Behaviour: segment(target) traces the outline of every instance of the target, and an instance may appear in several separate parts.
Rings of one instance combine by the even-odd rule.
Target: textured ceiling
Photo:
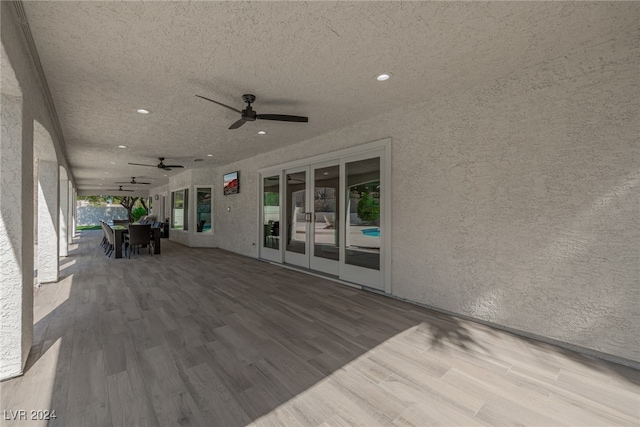
[[[113,181],[127,181],[133,176],[159,186],[181,170],[164,172],[155,168],[127,165],[127,161],[156,165],[158,155],[190,168],[222,165],[314,137],[405,105],[425,102],[438,95],[486,82],[613,37],[620,26],[636,25],[607,17],[611,3],[588,4],[568,2],[514,3],[348,2],[28,2],[24,7],[60,120],[70,164],[80,190],[115,188]],[[257,121],[236,130],[227,129],[239,116],[234,112],[194,96],[199,94],[240,109],[245,108],[241,97],[245,92],[257,95],[253,108],[259,113],[308,115],[309,124]],[[393,79],[379,84],[374,77],[381,72],[393,72]],[[146,116],[135,113],[139,107],[153,111]],[[258,136],[257,130],[266,130],[268,135]]]

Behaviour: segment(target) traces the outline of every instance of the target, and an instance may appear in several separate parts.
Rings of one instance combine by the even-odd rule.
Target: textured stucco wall
[[[638,30],[621,37],[553,60],[489,85],[426,106],[422,113],[429,118],[413,135],[395,139],[393,181],[402,184],[393,195],[393,292],[400,297],[636,361],[640,361],[640,222],[638,216],[640,161],[638,130],[640,96]],[[419,189],[419,197],[409,195]]]
[[[59,256],[68,257],[68,236],[69,230],[68,226],[69,220],[69,189],[67,175],[65,169],[60,167],[59,180],[59,202],[58,206],[59,210],[59,225],[58,229],[59,233]]]
[[[0,245],[0,380],[21,374],[27,358],[33,337],[33,229],[33,221],[23,221],[24,217],[33,218],[32,190],[33,186],[33,161],[32,124],[22,122],[24,105],[22,91],[17,77],[25,58],[12,59],[21,51],[21,44],[13,45],[7,42],[16,42],[16,29],[5,13],[5,5],[3,1],[0,5],[0,24],[2,47],[0,82],[0,124],[1,128],[0,143]]]
[[[48,283],[57,281],[59,274],[59,264],[58,260],[59,248],[58,225],[59,227],[58,214],[58,205],[59,197],[58,193],[59,177],[59,169],[57,163],[45,161],[38,161],[38,174],[37,237],[37,279],[38,283]]]
[[[31,348],[33,336],[33,288],[34,246],[33,221],[24,218],[34,218],[34,184],[33,157],[38,156],[47,161],[54,161],[68,169],[61,140],[57,138],[38,77],[31,58],[12,2],[0,2],[0,35],[2,46],[2,71],[0,75],[0,89],[2,93],[2,141],[3,147],[1,155],[2,220],[4,227],[0,232],[0,247],[12,249],[13,255],[9,257],[3,250],[1,259],[2,275],[1,352],[0,379],[20,374]],[[36,146],[35,141],[42,142],[42,132],[51,136],[48,147]],[[5,150],[5,142],[10,143],[13,148]],[[54,235],[56,253],[58,237]],[[57,174],[54,182],[57,187],[58,181]],[[11,243],[6,245],[7,238]]]
[[[214,188],[215,246],[249,256],[257,256],[257,169],[388,137],[392,137],[392,294],[419,303],[640,363],[640,224],[639,209],[640,155],[639,151],[640,69],[639,35],[638,27],[619,32],[617,38],[597,42],[493,82],[442,96],[289,147],[215,169],[215,181],[221,181],[224,172],[241,171],[241,193],[222,197],[222,190]]]
[[[22,101],[20,97],[6,95],[2,91],[0,106],[1,133],[0,138],[0,220],[0,379],[12,377],[21,373],[28,354],[28,347],[25,354],[24,347],[30,346],[33,334],[30,325],[33,319],[33,298],[24,289],[32,290],[33,280],[33,245],[25,242],[33,242],[32,221],[23,222],[22,217],[33,215],[32,204],[24,200],[23,194],[26,190],[23,186],[29,187],[33,185],[32,161],[26,162],[26,169],[31,169],[31,181],[21,179],[24,171],[22,166],[24,157],[33,158],[33,147],[22,143],[22,130],[20,126],[14,126],[10,123],[20,124]]]
[[[189,228],[187,231],[175,230],[170,230],[170,240],[192,247],[216,247],[216,245],[214,233],[197,233],[196,220],[196,192],[198,187],[212,187],[212,208],[215,208],[216,203],[220,200],[217,194],[216,189],[220,186],[220,196],[222,196],[222,178],[218,178],[218,174],[216,168],[201,168],[199,169],[190,169],[174,176],[170,178],[169,185],[155,188],[149,191],[152,197],[157,194],[161,197],[164,193],[167,196],[166,201],[167,206],[166,211],[170,218],[171,202],[171,192],[184,189],[189,189]],[[212,217],[216,214],[214,211]]]
[[[228,166],[225,170],[241,170],[243,187],[240,196],[226,196],[215,206],[218,247],[255,257],[257,169],[390,136],[393,140],[392,159],[392,294],[420,303],[634,361],[640,361],[640,219],[638,215],[640,170],[639,138],[640,60],[638,29],[630,29],[618,38],[587,47],[494,82],[414,106],[282,150]]]

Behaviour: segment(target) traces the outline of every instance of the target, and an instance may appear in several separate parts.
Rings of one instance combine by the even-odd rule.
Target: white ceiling
[[[625,26],[637,25],[633,19],[622,22],[606,10],[620,5],[612,3],[539,2],[446,3],[418,2],[105,2],[26,2],[24,7],[62,126],[69,161],[79,190],[117,188],[113,181],[128,181],[132,177],[160,186],[181,169],[166,172],[152,167],[130,166],[128,162],[156,165],[158,156],[190,168],[218,166],[308,139],[405,105],[426,102],[435,96],[490,81],[608,39]],[[194,96],[199,94],[240,109],[245,108],[240,96],[250,92],[258,97],[253,106],[257,112],[309,116],[308,124],[256,121],[236,130],[226,129],[240,117],[234,112]],[[379,72],[393,72],[393,79],[380,83],[374,78]],[[135,112],[139,107],[153,111],[146,117]],[[269,132],[264,136],[256,135],[259,129]]]

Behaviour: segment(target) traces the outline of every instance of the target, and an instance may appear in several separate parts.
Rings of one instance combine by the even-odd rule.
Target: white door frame
[[[307,219],[310,214],[309,208],[310,192],[309,166],[299,166],[283,170],[284,182],[284,193],[281,193],[281,204],[283,207],[282,212],[282,216],[284,220],[281,224],[280,228],[281,242],[284,252],[284,263],[290,264],[305,268],[309,268],[310,239],[310,226],[311,222]],[[296,217],[293,218],[294,222],[290,229],[287,220],[287,215],[291,209],[287,192],[288,180],[287,175],[295,173],[305,173],[305,212],[300,212],[306,215],[303,227],[305,231],[304,252],[303,254],[287,250],[287,243],[289,240],[289,234],[295,236],[296,230],[295,231]]]
[[[258,257],[280,263],[285,262],[284,252],[285,244],[282,228],[286,228],[285,208],[281,199],[280,233],[281,237],[280,250],[272,253],[262,245],[263,240],[263,220],[262,181],[264,177],[276,175],[280,176],[280,194],[284,193],[285,170],[292,170],[296,168],[313,167],[317,164],[333,161],[340,163],[340,187],[343,194],[346,188],[345,163],[359,159],[363,159],[380,156],[381,206],[381,237],[380,270],[362,271],[368,269],[344,264],[344,253],[345,233],[341,232],[339,277],[344,280],[391,293],[391,201],[392,197],[391,174],[391,138],[380,140],[320,155],[259,169],[258,216],[258,239],[260,243],[258,251]],[[340,208],[340,221],[341,227],[345,227],[345,205]],[[342,194],[343,200],[346,195]]]

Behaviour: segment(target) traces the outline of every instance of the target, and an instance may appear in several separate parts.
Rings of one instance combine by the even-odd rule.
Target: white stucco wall
[[[213,170],[215,182],[222,182],[222,173],[239,170],[241,174],[241,193],[223,197],[221,188],[214,188],[214,246],[249,256],[257,256],[257,169],[384,138],[392,137],[392,294],[415,302],[636,362],[640,362],[640,219],[639,210],[640,154],[639,149],[640,97],[638,31],[631,28],[617,38],[583,48],[485,85],[435,98],[293,146]]]
[[[69,189],[66,171],[64,168],[60,168],[59,179],[59,202],[58,207],[59,211],[58,215],[59,221],[58,233],[59,241],[59,256],[65,257],[68,256],[68,236],[69,230],[68,226],[69,220],[68,218],[69,214]]]
[[[0,288],[2,303],[0,335],[0,379],[21,374],[32,344],[33,334],[33,295],[34,241],[33,223],[34,213],[34,184],[33,157],[42,154],[45,161],[55,161],[69,170],[64,153],[63,143],[57,137],[38,77],[26,45],[13,2],[0,2],[0,30],[2,46],[2,71],[0,75],[0,87],[2,94],[2,150],[1,156],[2,218],[3,228],[0,232],[0,246],[5,249],[11,248],[12,255],[6,256],[9,252],[1,252],[0,265],[2,272]],[[35,147],[34,140],[42,141],[42,129],[52,136],[45,153],[36,153],[41,147]],[[58,235],[53,238],[57,254]],[[5,142],[10,143],[13,148],[5,150]],[[56,174],[55,183],[57,187],[58,179]],[[56,203],[58,194],[56,189]]]
[[[151,190],[149,194],[154,198],[154,204],[161,205],[160,200],[164,194],[166,197],[166,212],[170,218],[171,206],[171,192],[185,189],[189,189],[189,210],[188,231],[170,229],[170,240],[192,247],[216,247],[214,232],[197,233],[196,206],[196,196],[197,188],[202,187],[211,187],[214,194],[212,194],[212,204],[215,205],[215,197],[216,187],[222,187],[222,179],[217,179],[217,170],[213,168],[199,168],[197,169],[189,169],[179,174],[172,176],[168,185],[157,187]],[[158,215],[159,220],[163,220],[164,216],[159,211],[160,207],[156,208],[154,206],[153,213]],[[155,201],[155,195],[159,195],[159,200]]]
[[[56,162],[42,161],[38,161],[38,186],[37,225],[38,229],[37,240],[37,277],[38,283],[48,283],[57,281],[59,274],[58,258],[59,250],[59,244],[58,229],[59,225],[58,216],[58,208],[59,196],[58,192],[59,178],[59,169]]]
[[[0,108],[1,133],[0,139],[0,214],[2,219],[0,223],[0,379],[9,378],[20,374],[26,361],[33,335],[32,327],[33,317],[33,258],[34,254],[32,220],[24,223],[22,218],[33,218],[33,205],[23,196],[33,184],[32,161],[23,162],[22,158],[33,159],[33,145],[22,145],[23,133],[20,126],[10,126],[9,123],[19,123],[22,115],[22,98],[13,94],[7,94],[2,90]],[[22,168],[23,163],[28,167]]]

